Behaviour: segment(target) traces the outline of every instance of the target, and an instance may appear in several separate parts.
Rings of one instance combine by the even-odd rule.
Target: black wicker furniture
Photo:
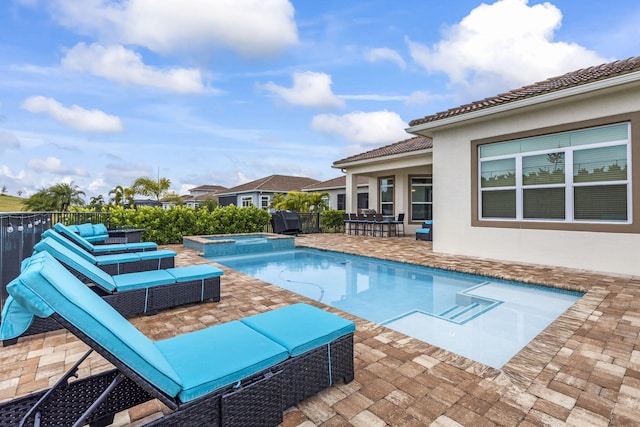
[[[112,276],[65,248],[58,246],[56,242],[50,242],[56,250],[49,253],[123,316],[132,316],[140,314],[152,315],[161,310],[187,304],[220,300],[220,279],[223,274],[222,270],[209,264],[205,264],[124,274]],[[60,325],[49,318],[31,317],[9,296],[5,304],[0,332],[0,336],[4,346],[15,344],[19,336],[27,336],[59,329]],[[27,267],[31,259],[27,259],[23,264],[23,269]]]
[[[238,321],[233,321],[156,342],[151,341],[48,254],[44,254],[28,264],[19,277],[7,287],[14,299],[38,316],[53,318],[115,366],[114,370],[74,381],[67,380],[76,375],[82,358],[53,388],[0,404],[0,425],[52,425],[103,426],[112,422],[114,414],[155,397],[174,411],[148,425],[271,426],[282,423],[282,410],[338,381],[353,380],[353,322],[306,304],[297,304]],[[278,325],[284,323],[289,327],[279,331]]]
[[[156,242],[117,243],[109,244],[94,244],[85,237],[80,234],[74,232],[69,228],[60,223],[56,223],[52,228],[43,232],[41,237],[51,237],[59,239],[66,239],[88,252],[94,255],[100,255],[135,252],[154,251],[158,249]],[[86,226],[91,224],[82,224]]]
[[[34,246],[34,251],[43,251],[56,252],[59,247],[67,248],[78,256],[97,266],[104,271],[112,275],[144,271],[170,268],[174,267],[176,252],[168,250],[161,250],[138,252],[133,252],[99,255],[94,255],[84,250],[67,239],[57,239],[50,236],[47,236]]]

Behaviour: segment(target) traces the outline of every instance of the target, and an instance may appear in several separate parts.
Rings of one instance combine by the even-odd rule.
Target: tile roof
[[[231,194],[256,191],[265,191],[280,192],[299,191],[303,188],[318,182],[318,180],[312,178],[304,177],[280,175],[273,175],[262,178],[225,190],[223,194]]]
[[[582,69],[558,76],[488,98],[413,120],[408,125],[412,127],[427,123],[484,109],[517,101],[590,83],[615,77],[634,72],[640,71],[640,56]]]
[[[221,192],[227,190],[227,188],[219,185],[202,185],[189,189],[190,192],[196,191],[217,192]]]
[[[320,182],[304,187],[302,191],[311,191],[317,189],[342,188],[346,187],[346,176],[343,175],[326,181]],[[356,180],[358,186],[368,185],[368,177],[357,175]]]
[[[381,147],[359,154],[335,161],[333,164],[334,166],[361,160],[366,160],[381,157],[405,153],[432,148],[432,140],[430,137],[418,136]]]

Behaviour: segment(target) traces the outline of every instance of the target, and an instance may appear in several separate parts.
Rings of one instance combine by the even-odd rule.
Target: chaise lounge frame
[[[174,396],[168,395],[133,370],[126,360],[122,360],[115,353],[107,349],[98,340],[106,339],[99,332],[96,339],[90,336],[92,329],[83,332],[76,324],[53,311],[47,316],[75,335],[91,349],[51,388],[0,404],[0,425],[6,426],[89,425],[99,427],[111,424],[116,413],[154,398],[166,405],[173,412],[148,424],[152,426],[181,424],[217,426],[274,425],[282,423],[282,411],[338,381],[350,382],[354,375],[353,350],[353,328],[346,329],[340,334],[301,353],[293,352],[280,362],[267,366],[243,378],[235,384],[225,385],[192,400],[181,401],[178,394]],[[114,370],[73,381],[68,381],[77,375],[79,366],[92,351],[97,352],[114,366]],[[56,280],[77,280],[67,272],[62,275],[52,272]],[[91,298],[83,303],[85,307],[96,307]],[[55,262],[48,254],[49,258],[45,262]],[[72,289],[64,285],[68,292]]]

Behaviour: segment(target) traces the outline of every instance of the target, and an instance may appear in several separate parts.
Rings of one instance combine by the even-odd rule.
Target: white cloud
[[[105,47],[96,43],[89,45],[80,42],[70,50],[62,60],[62,65],[68,69],[85,72],[124,84],[132,84],[159,88],[169,91],[181,93],[199,93],[203,91],[203,85],[200,71],[196,69],[174,68],[161,70],[144,64],[143,60],[139,54],[120,45],[113,45]]]
[[[21,180],[25,178],[25,172],[21,170],[18,174],[14,174],[8,166],[4,165],[0,165],[0,176],[1,176],[17,180]]]
[[[297,44],[298,38],[293,6],[286,0],[190,0],[186,2],[182,0],[131,0],[118,2],[107,0],[56,0],[53,5],[54,15],[59,22],[74,31],[87,35],[99,37],[103,41],[144,46],[154,51],[164,53],[191,51],[205,51],[217,47],[229,49],[247,57],[268,57],[279,53],[291,45]]]
[[[312,120],[311,125],[314,130],[326,134],[342,137],[352,142],[376,145],[390,143],[408,138],[404,129],[408,126],[397,113],[387,111],[365,112],[356,111],[345,115],[323,114],[315,116]]]
[[[377,48],[369,50],[365,54],[365,59],[372,63],[383,61],[389,61],[398,65],[401,69],[405,69],[406,65],[405,62],[399,53],[394,50],[387,48]]]
[[[331,91],[332,80],[329,74],[308,71],[304,72],[293,73],[293,88],[287,88],[277,85],[272,82],[262,85],[261,88],[274,94],[289,104],[322,108],[334,108],[332,107],[344,108],[345,102]]]
[[[111,190],[102,178],[98,178],[88,184],[88,188],[90,193],[95,194],[107,193],[110,189]]]
[[[12,133],[0,130],[0,154],[6,149],[12,149],[19,148],[20,144],[18,138]]]
[[[48,157],[43,159],[37,158],[28,159],[27,168],[34,170],[40,173],[44,172],[59,175],[68,175],[70,174],[85,177],[89,175],[87,170],[83,168],[73,168],[64,166],[61,160],[55,157]]]
[[[78,130],[84,131],[107,132],[119,132],[123,131],[123,126],[119,118],[115,116],[109,115],[99,110],[87,110],[75,104],[69,108],[65,107],[54,99],[41,96],[35,96],[26,99],[22,104],[22,108],[34,113],[45,113],[49,115],[57,121]]]
[[[608,61],[578,44],[554,41],[554,32],[561,26],[562,14],[558,8],[547,2],[530,6],[527,0],[500,0],[491,5],[483,4],[474,9],[461,22],[446,29],[440,42],[430,47],[407,39],[412,57],[416,62],[430,72],[443,72],[447,74],[452,84],[461,88],[467,93],[475,95],[493,93],[500,90],[511,89],[583,67]]]

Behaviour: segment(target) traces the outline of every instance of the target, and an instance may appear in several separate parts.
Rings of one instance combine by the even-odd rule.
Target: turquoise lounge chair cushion
[[[0,340],[7,340],[16,338],[23,334],[30,326],[33,320],[33,313],[22,306],[10,294],[5,301],[2,311],[2,323],[0,323]],[[12,286],[11,282],[6,286]],[[15,284],[13,286],[17,286],[20,284]]]
[[[123,274],[112,276],[116,291],[125,291],[137,289],[143,289],[156,286],[168,285],[176,283],[175,277],[165,270],[152,270],[150,271],[146,271]]]
[[[37,258],[32,260],[24,271],[8,290],[15,300],[21,305],[36,315],[50,314],[54,311],[103,347],[145,379],[170,396],[176,396],[182,389],[182,381],[153,342],[144,335],[85,285],[80,282],[48,253],[42,251]]]
[[[59,242],[50,237],[46,237],[33,247],[37,252],[49,252],[59,261],[80,273],[102,288],[111,292],[115,290],[116,286],[111,276],[102,270],[97,268],[95,264],[80,256]]]
[[[128,251],[141,251],[157,249],[157,244],[154,242],[138,242],[119,244],[93,245],[93,241],[103,241],[108,237],[108,233],[97,235],[92,237],[88,236],[82,236],[74,232],[72,227],[76,228],[80,226],[65,226],[60,223],[56,223],[52,229],[47,230],[41,235],[59,239],[70,240],[87,251],[97,255],[110,252],[127,250]],[[88,224],[95,230],[95,226],[102,226],[106,230],[103,224],[98,224],[94,225]]]
[[[84,223],[86,224],[80,224],[76,226],[78,231],[78,234],[83,237],[89,237],[94,235],[94,232],[93,225],[89,223]]]
[[[289,354],[286,349],[259,333],[238,321],[233,321],[156,342],[156,346],[174,368],[181,379],[184,387],[178,396],[184,402],[193,400],[224,386],[236,383],[244,378],[253,375],[287,359]]]
[[[165,271],[173,276],[178,283],[196,280],[202,280],[214,277],[218,277],[223,275],[223,270],[209,264],[197,265],[166,269]]]
[[[297,356],[320,346],[328,344],[336,339],[355,331],[355,326],[354,322],[312,306],[305,304],[295,304],[280,309],[267,312],[241,319],[242,322],[286,348],[292,357]]]
[[[105,225],[101,223],[97,223],[99,224],[93,224],[93,235],[95,236],[99,236],[104,235],[108,236],[108,231]]]

